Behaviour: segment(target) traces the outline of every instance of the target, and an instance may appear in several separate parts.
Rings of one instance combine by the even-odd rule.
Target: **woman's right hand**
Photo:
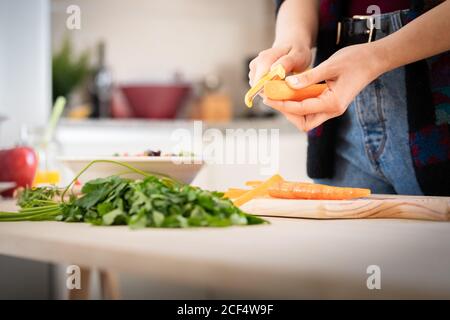
[[[300,47],[276,45],[259,53],[257,57],[250,62],[249,66],[250,70],[249,75],[249,83],[252,87],[257,81],[274,67],[280,64],[283,66],[287,74],[291,72],[301,72],[307,69],[311,63],[312,57],[311,50],[307,47]]]

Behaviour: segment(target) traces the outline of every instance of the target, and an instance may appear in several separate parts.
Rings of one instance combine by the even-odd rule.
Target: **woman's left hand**
[[[286,78],[288,85],[295,89],[299,89],[319,82],[326,81],[328,88],[321,95],[316,98],[307,99],[300,102],[292,101],[277,101],[264,98],[264,103],[279,111],[300,130],[304,131],[308,131],[318,126],[329,119],[343,114],[349,105],[360,91],[367,85],[381,74],[383,69],[383,57],[380,57],[373,43],[368,44],[363,44],[346,47],[338,51],[328,59],[316,67],[312,69],[297,75],[290,76]]]

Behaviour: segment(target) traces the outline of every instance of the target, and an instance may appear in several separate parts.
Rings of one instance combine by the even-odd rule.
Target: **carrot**
[[[253,188],[256,187],[262,183],[264,182],[260,180],[249,180],[251,181],[247,181],[246,180],[245,185]]]
[[[345,200],[364,197],[368,197],[371,193],[370,189],[355,188],[339,187],[317,184],[283,181],[272,185],[267,192],[271,197],[287,199],[303,199],[326,200]]]
[[[229,188],[224,194],[225,197],[230,199],[239,197],[240,196],[249,191],[251,191],[250,190],[235,188]]]
[[[316,84],[297,90],[290,88],[284,80],[273,80],[271,81],[267,81],[264,86],[264,95],[268,98],[274,100],[282,100],[301,101],[309,98],[313,98],[319,96],[322,92],[328,88],[326,84]]]
[[[284,180],[280,175],[276,174],[271,177],[253,189],[245,193],[234,200],[233,199],[233,203],[237,206],[240,206],[251,200],[256,197],[261,196],[263,196],[267,194],[269,188],[274,184],[284,181]]]

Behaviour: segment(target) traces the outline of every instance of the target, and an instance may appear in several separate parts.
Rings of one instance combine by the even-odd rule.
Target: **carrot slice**
[[[357,188],[337,187],[325,185],[295,182],[283,181],[272,185],[268,190],[268,194],[272,197],[276,198],[291,199],[303,199],[326,200],[345,200],[370,196],[371,192],[369,189]]]
[[[256,187],[262,183],[264,182],[260,180],[249,180],[251,181],[247,181],[246,180],[245,185],[253,188]]]
[[[301,101],[309,98],[313,98],[318,96],[329,87],[325,84],[316,84],[300,89],[296,90],[289,87],[287,83],[283,80],[273,80],[265,83],[264,88],[264,95],[268,98],[274,100],[282,100]]]
[[[239,197],[240,196],[249,191],[251,191],[250,190],[235,188],[229,188],[224,194],[224,196],[230,199]]]
[[[276,174],[271,177],[253,189],[245,193],[239,197],[234,200],[233,202],[236,206],[240,206],[251,200],[256,197],[266,195],[268,191],[269,188],[274,184],[284,181],[284,180],[280,175]]]

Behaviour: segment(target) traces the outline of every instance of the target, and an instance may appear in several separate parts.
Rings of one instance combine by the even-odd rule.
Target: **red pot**
[[[186,85],[128,85],[126,86],[122,86],[121,89],[127,101],[133,117],[141,118],[164,119],[170,119],[175,118],[177,112],[187,97],[190,90],[190,87]]]

